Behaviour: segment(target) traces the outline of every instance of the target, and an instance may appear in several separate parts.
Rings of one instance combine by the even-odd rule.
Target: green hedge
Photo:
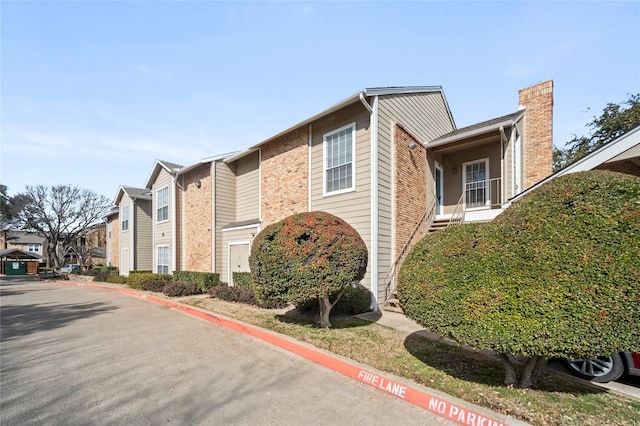
[[[174,271],[173,276],[176,282],[189,282],[195,284],[201,293],[207,293],[211,287],[213,287],[219,284],[219,274],[217,273],[206,272],[186,271]]]
[[[119,284],[127,284],[128,279],[126,276],[116,275],[110,275],[104,280],[108,283]]]
[[[453,227],[427,236],[413,248],[401,268],[398,281],[399,298],[406,315],[427,328],[470,346],[516,355],[552,357],[580,357],[590,355],[605,355],[622,350],[640,351],[640,327],[629,327],[640,323],[640,178],[601,170],[558,177],[535,190],[515,203],[490,223]]]
[[[129,275],[127,282],[128,286],[134,289],[160,292],[166,283],[174,281],[172,275],[168,274],[159,274],[139,272]]]

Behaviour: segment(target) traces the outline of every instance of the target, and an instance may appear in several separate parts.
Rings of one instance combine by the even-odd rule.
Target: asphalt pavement
[[[129,295],[97,289],[54,283],[1,278],[0,421],[1,425],[148,425],[167,424],[190,425],[343,425],[347,424],[370,425],[408,424],[415,425],[450,425],[455,423],[387,393],[383,392],[253,337]]]

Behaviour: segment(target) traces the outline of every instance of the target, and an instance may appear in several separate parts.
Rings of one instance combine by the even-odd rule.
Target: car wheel
[[[572,359],[563,359],[563,363],[572,374],[584,379],[596,382],[604,383],[618,379],[624,373],[624,365],[621,356],[617,353],[610,356],[603,356]]]

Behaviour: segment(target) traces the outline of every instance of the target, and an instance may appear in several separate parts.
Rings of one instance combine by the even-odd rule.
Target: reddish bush
[[[363,278],[366,270],[368,255],[366,245],[355,229],[338,217],[324,212],[310,212],[293,215],[266,227],[254,240],[250,261],[256,296],[261,302],[281,303],[290,302],[296,305],[302,305],[312,300],[318,300],[320,307],[320,327],[330,327],[329,313],[346,288]]]

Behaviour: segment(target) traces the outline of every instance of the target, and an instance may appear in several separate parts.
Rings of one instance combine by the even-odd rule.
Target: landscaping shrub
[[[173,276],[176,281],[185,282],[190,282],[196,284],[201,293],[207,293],[209,289],[219,284],[219,274],[215,273],[206,272],[186,271],[174,271]]]
[[[87,274],[95,276],[94,281],[107,282],[109,277],[112,275],[118,275],[118,267],[114,267],[100,266],[102,267],[97,267],[90,270]]]
[[[214,297],[223,300],[248,304],[253,305],[258,305],[258,302],[252,289],[247,287],[235,286],[229,286],[226,284],[221,284],[210,289],[210,294]]]
[[[129,287],[140,290],[155,291],[161,291],[165,284],[173,280],[172,274],[165,274],[143,273],[139,272],[129,276],[127,283]]]
[[[571,358],[640,350],[640,327],[632,326],[640,323],[640,230],[640,178],[613,172],[591,171],[558,177],[539,187],[507,209],[491,223],[453,227],[427,236],[412,249],[401,268],[398,280],[399,298],[406,315],[427,328],[463,344],[498,352],[506,366],[505,384],[516,384],[516,373],[509,355],[529,357],[518,386],[531,387],[547,360],[552,357]]]
[[[233,283],[235,287],[238,287],[252,289],[253,287],[253,280],[252,276],[250,272],[233,272],[232,276],[233,278]]]
[[[164,287],[162,291],[166,296],[173,297],[178,297],[194,295],[201,293],[196,284],[190,282],[170,281]]]
[[[365,243],[355,229],[336,216],[323,212],[310,212],[293,215],[266,227],[255,237],[250,258],[250,263],[256,297],[262,303],[282,304],[289,302],[300,305],[312,300],[318,300],[320,312],[320,327],[330,327],[329,316],[337,298],[353,283],[362,279],[366,270],[368,256]]]
[[[128,279],[126,276],[116,275],[110,275],[106,278],[106,282],[116,284],[127,284]]]

